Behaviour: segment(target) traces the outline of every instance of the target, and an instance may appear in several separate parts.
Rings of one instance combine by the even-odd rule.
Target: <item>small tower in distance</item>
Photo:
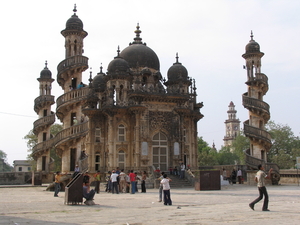
[[[225,136],[223,140],[224,142],[224,146],[231,146],[232,144],[232,143],[239,134],[240,130],[240,120],[236,118],[236,115],[237,111],[235,110],[235,106],[233,102],[231,101],[228,107],[229,107],[229,110],[227,111],[228,115],[228,119],[225,122]]]

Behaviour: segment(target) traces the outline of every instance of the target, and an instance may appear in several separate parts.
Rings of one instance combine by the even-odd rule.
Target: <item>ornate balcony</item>
[[[270,111],[269,113],[270,105],[265,102],[258,99],[252,98],[247,96],[248,93],[244,93],[246,94],[243,94],[243,106],[249,110],[252,111],[259,112],[260,115],[262,115],[266,122],[267,121],[270,119]]]
[[[66,93],[62,95],[58,98],[57,99],[56,104],[57,102],[57,110],[64,105],[71,104],[69,103],[74,103],[82,100],[86,98],[89,92],[89,87],[84,87],[82,88],[73,90]]]
[[[259,84],[262,88],[264,95],[268,90],[268,78],[265,74],[261,73],[257,73],[256,72],[255,77],[249,77],[247,82],[246,83],[246,84],[251,86],[251,84],[255,83]]]
[[[33,131],[36,136],[38,132],[42,130],[46,127],[49,126],[55,122],[55,114],[51,114],[51,115],[43,117],[39,119],[34,122],[34,127]]]
[[[58,72],[57,79],[58,83],[62,86],[67,78],[68,74],[67,72],[74,71],[78,72],[82,72],[86,70],[88,67],[88,58],[84,56],[80,55],[76,55],[68,58],[59,63],[58,67],[57,68]]]
[[[79,124],[65,129],[61,131],[53,138],[46,141],[41,142],[37,144],[33,147],[33,152],[32,150],[33,157],[36,157],[37,153],[38,155],[39,153],[57,146],[58,145],[62,144],[72,139],[78,138],[82,137],[86,135],[88,131],[88,122],[84,122],[86,123]]]
[[[260,140],[264,142],[267,151],[269,150],[272,144],[271,141],[271,135],[266,131],[262,129],[257,128],[249,125],[249,123],[248,119],[245,123],[244,121],[244,134],[248,137],[254,139]]]
[[[50,95],[42,95],[38,97],[34,100],[34,109],[36,113],[39,113],[39,110],[48,105],[51,105],[55,103],[54,98],[54,96]]]

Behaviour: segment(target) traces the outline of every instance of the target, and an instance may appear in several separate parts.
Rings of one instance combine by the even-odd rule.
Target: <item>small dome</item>
[[[130,67],[129,66],[128,62],[121,57],[119,56],[119,52],[120,52],[118,48],[118,55],[109,63],[108,68],[108,73],[123,72],[127,72],[125,73],[129,72]]]
[[[147,67],[152,69],[159,70],[160,66],[159,60],[156,54],[151,48],[147,47],[145,43],[142,42],[142,38],[140,38],[140,34],[141,32],[139,29],[139,25],[137,25],[137,30],[135,31],[136,35],[133,42],[120,53],[120,56],[127,61],[130,67],[130,68],[143,67]]]
[[[253,40],[253,35],[251,30],[251,39],[248,44],[247,44],[245,48],[247,54],[248,53],[255,53],[260,52],[260,47],[258,43]]]
[[[188,78],[188,72],[186,68],[180,63],[178,61],[178,54],[176,54],[176,61],[169,69],[167,73],[168,79],[170,81],[183,80],[187,80]]]
[[[67,20],[66,25],[65,31],[68,30],[74,30],[83,31],[83,24],[81,20],[81,18],[80,20],[76,14],[77,10],[76,7],[76,3],[73,10],[74,14],[71,16],[72,17]]]
[[[52,79],[52,75],[51,71],[47,68],[47,60],[45,63],[45,67],[40,73],[40,78],[45,79]]]
[[[100,71],[93,79],[92,85],[96,92],[104,92],[106,88],[106,76],[102,71],[102,65],[100,68]]]

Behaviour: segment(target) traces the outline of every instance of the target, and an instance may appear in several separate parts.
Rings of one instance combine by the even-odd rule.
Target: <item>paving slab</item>
[[[64,205],[64,192],[60,192],[58,198],[53,197],[53,192],[45,191],[46,187],[34,187],[0,188],[0,225],[8,225],[39,224],[70,225],[83,224],[87,225],[102,224],[138,225],[175,224],[191,225],[196,224],[288,224],[300,224],[300,187],[296,185],[267,186],[270,201],[269,206],[270,212],[265,212],[261,211],[262,201],[256,204],[254,211],[249,208],[248,204],[258,196],[258,191],[256,187],[252,186],[235,184],[237,185],[222,186],[221,190],[211,191],[196,191],[192,188],[176,189],[171,189],[171,198],[173,202],[173,206],[166,206],[158,201],[158,189],[148,189],[146,193],[142,193],[130,194],[126,193],[116,194],[107,193],[103,191],[95,195],[95,200],[96,205],[92,206],[80,205]]]

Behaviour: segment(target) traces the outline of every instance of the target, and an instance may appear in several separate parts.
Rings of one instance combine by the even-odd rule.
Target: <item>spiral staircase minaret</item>
[[[263,101],[263,97],[267,92],[269,88],[268,82],[268,78],[265,74],[261,73],[261,59],[264,55],[264,53],[260,52],[260,46],[253,38],[253,34],[251,30],[251,38],[249,42],[246,46],[246,52],[241,56],[246,60],[247,80],[246,82],[248,91],[243,94],[243,105],[249,112],[249,119],[244,122],[244,135],[250,139],[250,149],[245,151],[246,157],[246,162],[249,168],[256,169],[258,164],[263,164],[267,171],[271,166],[274,170],[273,183],[279,182],[279,167],[275,164],[267,163],[267,153],[272,146],[271,137],[269,133],[265,129],[266,124],[270,118],[270,108],[268,104]]]
[[[37,145],[33,149],[32,156],[37,162],[37,171],[44,171],[48,172],[49,168],[48,166],[50,162],[50,153],[51,145],[42,144],[44,143],[51,142],[50,130],[50,126],[55,122],[55,114],[51,111],[51,107],[54,103],[54,96],[51,95],[51,85],[54,80],[51,72],[48,68],[45,62],[45,68],[41,71],[40,76],[37,80],[39,81],[40,85],[39,87],[40,91],[40,95],[35,100],[34,109],[40,118],[34,122],[34,126],[33,131],[37,138]],[[39,148],[36,147],[39,146]]]

